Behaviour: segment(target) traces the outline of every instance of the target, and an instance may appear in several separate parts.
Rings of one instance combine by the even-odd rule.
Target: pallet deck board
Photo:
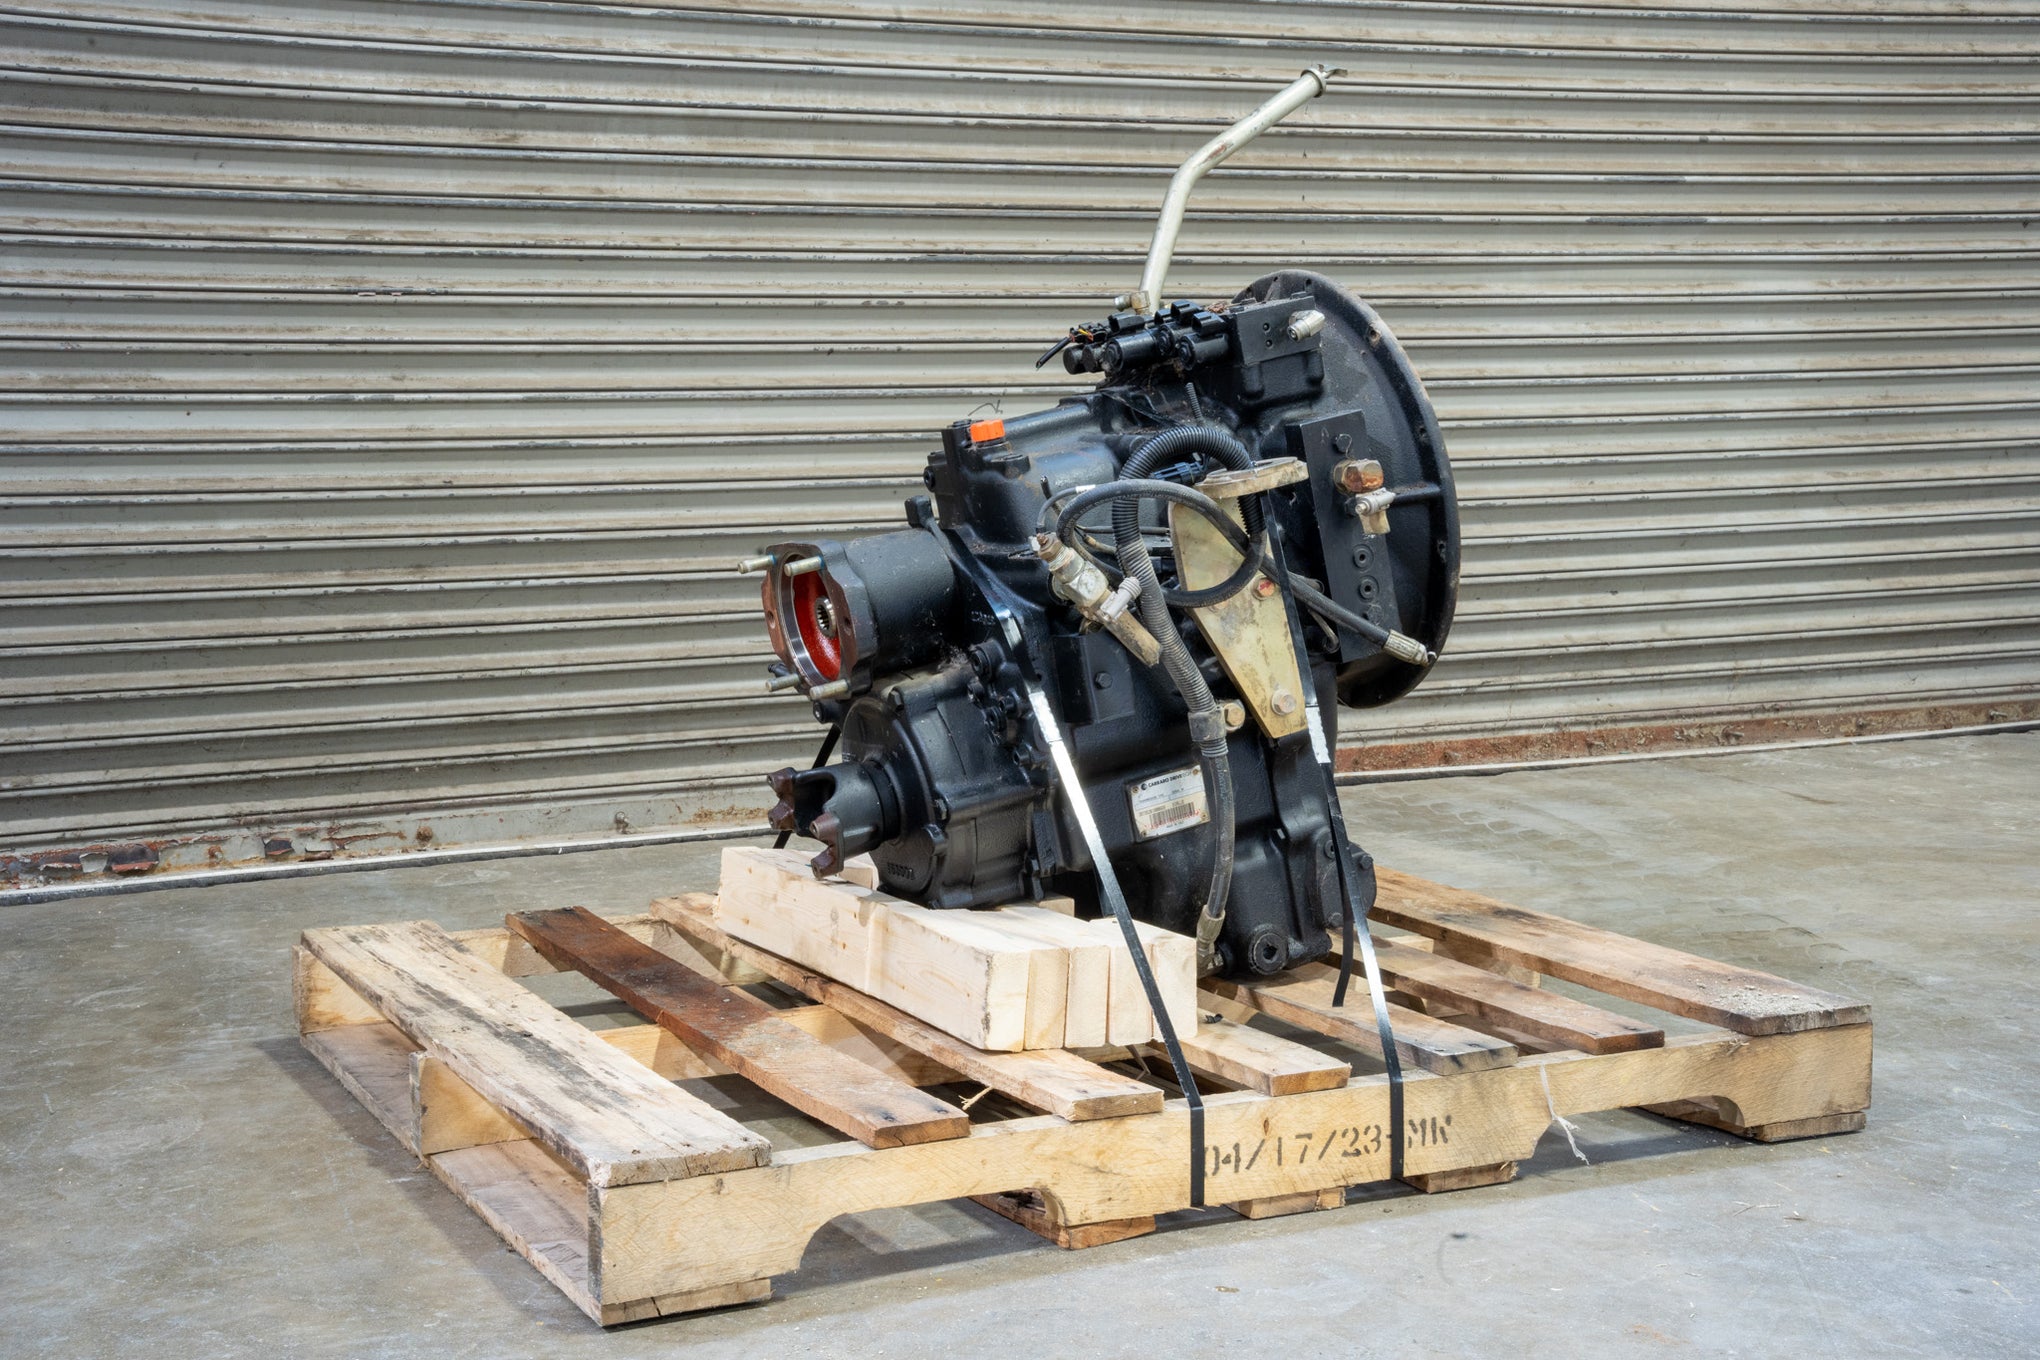
[[[1344,1007],[1332,1006],[1338,970],[1315,962],[1251,983],[1209,981],[1207,985],[1215,995],[1250,1006],[1276,1019],[1335,1039],[1378,1057],[1382,1055],[1379,1033],[1364,981],[1356,981]],[[1518,1048],[1504,1040],[1391,1003],[1388,1008],[1398,1055],[1404,1063],[1437,1073],[1466,1072],[1509,1065],[1517,1059]]]
[[[954,1106],[823,1044],[751,995],[718,984],[581,908],[509,915],[505,925],[556,965],[571,967],[627,1003],[640,1014],[791,1106],[872,1146],[891,1146],[961,1136],[969,1131],[969,1116]]]
[[[1349,1063],[1287,1039],[1221,1018],[1203,1020],[1196,1034],[1178,1042],[1192,1069],[1234,1086],[1271,1095],[1286,1095],[1343,1085],[1352,1072]],[[1147,1055],[1167,1061],[1163,1045],[1152,1043],[1144,1047]]]
[[[372,946],[389,927],[308,934],[293,960],[302,1043],[405,1147],[591,1318],[604,1325],[757,1301],[770,1296],[773,1277],[798,1270],[811,1237],[839,1215],[969,1197],[1065,1248],[1094,1247],[1152,1231],[1157,1217],[1189,1206],[1191,1111],[1157,1067],[1144,1080],[1063,1049],[985,1053],[839,982],[721,934],[696,894],[596,932],[633,941],[626,954],[659,976],[685,969],[687,1003],[786,1028],[829,1054],[821,1071],[854,1060],[894,1090],[961,1080],[995,1088],[1037,1115],[991,1101],[960,1136],[877,1147],[855,1138],[777,1147],[747,1166],[655,1177],[616,1176],[609,1113],[649,1087],[687,1095],[669,1082],[729,1071],[703,1029],[685,1038],[655,1024],[590,1032],[513,981],[557,966],[508,931],[468,932],[461,943],[427,925],[396,928],[405,948]],[[1404,1182],[1426,1193],[1469,1189],[1510,1179],[1558,1118],[1631,1106],[1772,1142],[1861,1129],[1870,1099],[1872,1033],[1867,1009],[1837,997],[1827,1014],[1863,1019],[1748,1035],[1717,1027],[1641,1043],[1629,1027],[1572,1011],[1522,981],[1532,952],[1636,990],[1664,989],[1666,958],[1642,943],[1580,927],[1556,947],[1533,952],[1498,929],[1440,936],[1441,960],[1408,943],[1387,947],[1389,973],[1417,994],[1414,977],[1522,1044],[1402,1009]],[[1198,999],[1217,1015],[1193,1040],[1192,1066],[1218,1086],[1203,1093],[1205,1201],[1253,1217],[1339,1210],[1350,1188],[1390,1177],[1389,1080],[1245,1022],[1262,1012],[1349,1046],[1376,1044],[1371,1004],[1329,1008],[1330,967],[1256,984],[1215,984]],[[554,1047],[576,1050],[576,1060],[554,1069],[557,1099],[582,1108],[578,1119],[529,1100],[528,1084],[476,1067],[485,1055],[517,1066]],[[732,989],[736,979],[768,978],[816,1002],[775,1011]],[[378,973],[417,968],[407,986]],[[458,981],[459,1006],[433,995]],[[1128,1049],[1090,1051],[1117,1065]],[[1782,983],[1800,999],[1828,995]]]
[[[769,1157],[769,1141],[612,1049],[580,1025],[467,951],[430,921],[306,930],[303,946],[403,1033],[570,1162],[595,1186],[760,1166]]]
[[[1610,1052],[1663,1045],[1663,1029],[1538,987],[1533,987],[1424,950],[1383,940],[1374,944],[1384,977],[1397,990],[1425,1000],[1448,1004],[1525,1034],[1585,1052]]]
[[[1466,941],[1491,950],[1504,961],[1666,1011],[1745,1034],[1763,1035],[1866,1022],[1869,1006],[1769,974],[1716,961],[1382,868],[1377,874],[1378,894],[1371,918],[1441,940]]]

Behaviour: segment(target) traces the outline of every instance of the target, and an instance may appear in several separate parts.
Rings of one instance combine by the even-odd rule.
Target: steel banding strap
[[[1291,590],[1280,528],[1271,521],[1268,527],[1270,561],[1277,571],[1300,670],[1309,736],[1323,782],[1328,813],[1339,850],[1336,860],[1344,904],[1341,965],[1333,999],[1333,1007],[1344,1007],[1357,942],[1370,995],[1389,1084],[1389,1178],[1401,1180],[1404,1162],[1404,1100],[1402,1067],[1389,1016],[1384,983],[1365,915],[1372,903],[1360,903],[1352,878],[1351,843],[1339,799],[1332,753],[1327,740],[1294,597]]]
[[[1060,732],[1059,723],[1043,691],[1031,677],[1027,681],[1028,698],[1070,808],[1080,827],[1103,897],[1118,922],[1189,1111],[1191,1143],[1189,1202],[1194,1208],[1204,1205],[1204,1105],[1159,991],[1159,987],[1135,929],[1134,923],[1076,768]]]

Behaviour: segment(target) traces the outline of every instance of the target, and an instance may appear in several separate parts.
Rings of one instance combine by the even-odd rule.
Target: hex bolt
[[[1263,599],[1273,596],[1276,592],[1276,586],[1274,582],[1266,577],[1260,577],[1255,582],[1252,588],[1254,595]]]
[[[782,574],[789,577],[805,575],[820,571],[823,566],[822,559],[818,556],[787,561],[782,568]]]
[[[1225,726],[1228,731],[1236,731],[1245,725],[1247,715],[1244,704],[1237,700],[1227,700],[1222,706],[1221,712]]]
[[[1296,711],[1298,707],[1298,700],[1294,694],[1285,689],[1278,688],[1271,693],[1270,706],[1276,714],[1285,716]]]
[[[1344,460],[1333,468],[1333,480],[1338,489],[1350,494],[1358,494],[1378,489],[1385,484],[1385,475],[1380,463],[1375,459]]]

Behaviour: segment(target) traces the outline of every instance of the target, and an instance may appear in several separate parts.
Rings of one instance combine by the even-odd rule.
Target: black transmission
[[[1323,87],[1314,71],[1179,171],[1141,289],[1105,319],[1076,327],[1046,356],[1101,383],[1042,412],[950,425],[899,531],[851,541],[781,542],[760,559],[776,689],[800,688],[841,738],[834,763],[773,774],[775,827],[820,841],[818,874],[869,852],[888,891],[935,907],[971,908],[1068,894],[1086,915],[1106,910],[1113,880],[1134,916],[1198,938],[1204,967],[1234,977],[1277,972],[1332,952],[1331,934],[1373,901],[1372,861],[1347,839],[1330,780],[1337,707],[1383,705],[1419,682],[1444,642],[1453,612],[1459,545],[1450,471],[1432,409],[1401,347],[1371,308],[1327,278],[1297,269],[1266,275],[1225,303],[1156,302],[1188,185],[1245,140]]]

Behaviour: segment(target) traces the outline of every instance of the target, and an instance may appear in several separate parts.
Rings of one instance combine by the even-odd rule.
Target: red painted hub
[[[811,572],[791,579],[791,592],[794,620],[803,648],[810,662],[825,682],[839,678],[841,666],[840,647],[833,629],[825,632],[821,617],[824,612],[833,615],[834,607],[823,586],[823,573]]]

